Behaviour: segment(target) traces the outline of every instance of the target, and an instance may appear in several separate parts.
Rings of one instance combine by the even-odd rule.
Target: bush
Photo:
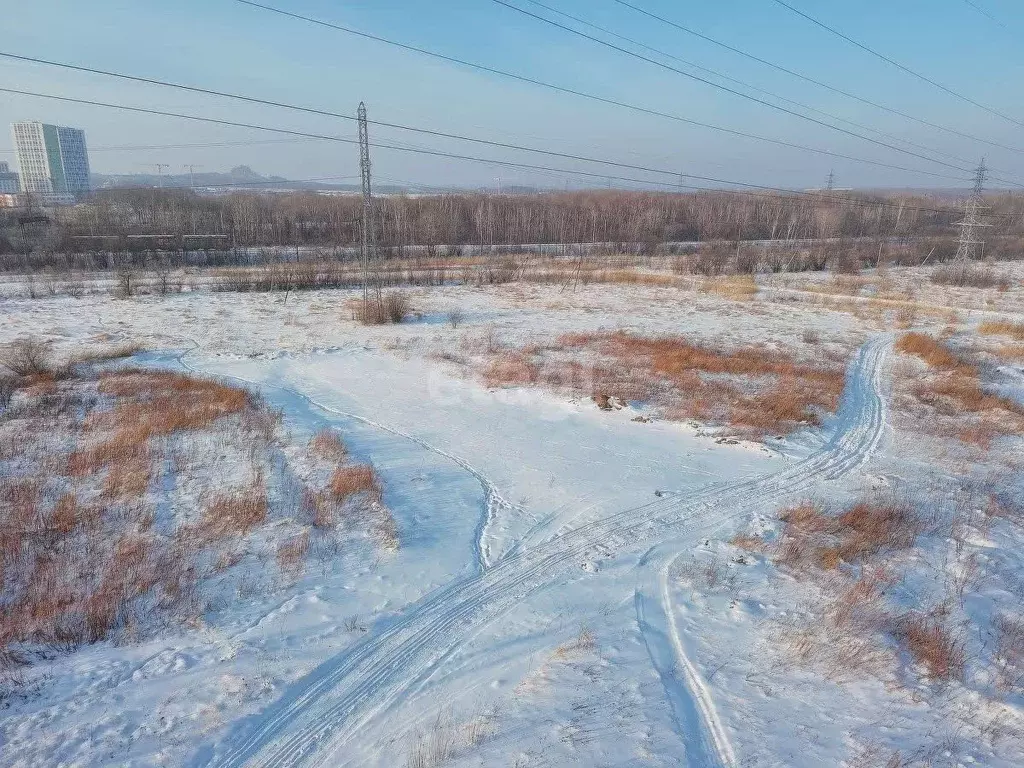
[[[6,368],[17,376],[36,376],[54,373],[54,367],[49,349],[46,343],[35,337],[26,337],[15,341],[9,345],[4,356],[0,361],[0,365]]]
[[[447,319],[452,328],[455,329],[464,321],[464,312],[459,308],[452,308],[447,314]]]
[[[409,315],[411,308],[407,297],[403,294],[393,291],[377,300],[371,298],[364,302],[360,302],[356,309],[356,316],[364,325],[380,325],[390,323],[401,323]]]
[[[0,375],[0,409],[5,409],[9,407],[14,393],[17,388],[17,381],[15,377],[11,376],[6,376]]]
[[[999,276],[989,267],[982,268],[975,265],[968,265],[948,264],[936,268],[931,275],[931,281],[936,284],[960,287],[987,288],[1008,286],[1008,280],[1003,276]]]

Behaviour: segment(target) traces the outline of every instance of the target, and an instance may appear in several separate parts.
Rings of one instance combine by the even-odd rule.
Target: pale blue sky
[[[957,181],[885,169],[768,145],[584,100],[445,63],[224,0],[35,0],[26,4],[5,0],[0,50],[70,62],[350,113],[365,99],[372,118],[732,180],[791,187],[819,186],[832,166],[842,186],[957,186]],[[268,4],[536,78],[708,122],[856,156],[958,176],[959,172],[882,148],[779,113],[572,36],[486,0],[267,0]],[[792,4],[956,90],[1023,121],[1024,5],[1016,0],[976,0],[1005,26],[993,22],[961,0],[789,0]],[[769,0],[634,0],[635,4],[795,70],[943,125],[1024,149],[1024,129],[953,98],[836,39]],[[103,146],[275,140],[274,135],[0,94],[0,124],[30,118],[85,128],[95,172],[141,172],[147,163],[200,164],[204,170],[223,170],[238,164],[291,178],[356,175],[358,155],[352,146],[321,142],[265,143],[248,146],[102,151]],[[1024,181],[1024,155],[952,136],[865,106],[791,78],[651,20],[610,0],[543,0],[550,5],[770,91],[934,149],[976,161],[984,153],[1005,178]],[[354,137],[353,124],[0,59],[0,86],[24,89]],[[565,177],[378,150],[374,158],[378,178],[441,185],[491,186],[496,182],[563,186]],[[376,129],[375,138],[477,155],[603,172],[597,167]],[[509,0],[544,15],[526,0]],[[603,186],[576,178],[572,185]]]

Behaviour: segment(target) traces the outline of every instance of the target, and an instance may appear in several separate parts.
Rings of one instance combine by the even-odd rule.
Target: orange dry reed
[[[380,484],[372,467],[368,465],[350,465],[352,466],[341,467],[335,470],[329,482],[329,489],[336,501],[342,502],[360,493],[367,493],[373,499],[379,501],[382,493]]]

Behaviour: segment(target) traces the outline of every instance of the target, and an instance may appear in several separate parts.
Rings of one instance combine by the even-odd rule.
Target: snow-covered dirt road
[[[882,440],[887,420],[883,376],[892,341],[888,335],[875,337],[863,346],[849,368],[844,396],[830,439],[823,449],[783,470],[732,483],[712,483],[685,495],[675,494],[558,532],[528,547],[512,548],[476,573],[459,578],[408,608],[397,620],[323,664],[286,691],[271,708],[238,724],[224,739],[200,748],[192,763],[205,766],[330,766],[354,764],[362,746],[381,742],[389,722],[398,717],[410,694],[432,677],[444,675],[445,665],[468,639],[538,591],[566,579],[601,551],[644,553],[636,597],[639,623],[676,713],[693,712],[693,717],[679,715],[676,722],[692,765],[735,765],[735,755],[717,717],[709,692],[686,659],[682,643],[673,629],[671,602],[657,586],[659,575],[684,545],[707,537],[758,509],[768,507],[851,472],[864,463]]]

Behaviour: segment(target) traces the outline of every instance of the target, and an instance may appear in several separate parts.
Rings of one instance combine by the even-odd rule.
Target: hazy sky
[[[371,118],[728,180],[792,187],[820,186],[832,167],[841,186],[963,186],[957,170],[900,153],[788,116],[573,36],[486,0],[265,0],[267,4],[601,96],[770,137],[954,177],[936,178],[783,148],[597,103],[442,62],[226,0],[34,0],[28,3],[7,0],[0,50],[351,113],[365,99]],[[996,19],[987,18],[963,0],[787,0],[794,5],[955,90],[1024,121],[1024,4],[1016,0],[974,0]],[[630,0],[635,4],[767,59],[918,117],[1024,150],[1024,128],[960,101],[843,42],[769,0]],[[247,163],[257,171],[295,179],[357,176],[358,152],[352,145],[315,141],[283,141],[273,134],[0,93],[0,123],[32,119],[85,128],[94,172],[146,172],[148,163],[168,163],[175,174],[190,162],[209,172]],[[973,167],[983,153],[1001,177],[1024,182],[1024,155],[965,139],[853,102],[643,17],[613,0],[543,0],[547,4],[765,90],[967,161],[944,160]],[[0,86],[356,138],[354,123],[0,59]],[[604,186],[606,182],[379,150],[374,151],[375,174],[380,181],[476,186],[519,184]],[[649,179],[661,177],[375,128],[372,139],[495,158]],[[158,148],[128,151],[110,147],[252,141],[244,146]],[[0,141],[0,160],[14,160],[9,135]],[[507,0],[542,15],[553,15],[525,0]]]

